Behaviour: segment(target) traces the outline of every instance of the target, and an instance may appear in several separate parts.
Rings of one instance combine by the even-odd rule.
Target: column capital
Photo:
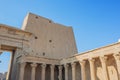
[[[106,62],[107,62],[108,57],[106,56],[102,56],[101,58],[100,56],[101,65],[102,63],[102,68],[104,72],[104,74],[103,72],[104,76],[105,80],[109,80],[108,71]]]
[[[120,54],[113,54],[113,55],[116,60],[120,60]]]
[[[79,65],[83,66],[87,63],[85,62],[87,61],[83,60],[78,62],[81,64]]]
[[[81,67],[81,76],[82,78],[80,79],[85,80],[86,80],[86,76],[85,67],[86,61],[85,60],[81,60],[80,62],[79,60],[79,63]]]
[[[65,73],[65,80],[68,80],[68,69],[69,65],[66,63],[65,65],[64,63]]]
[[[70,66],[68,64],[64,64],[64,67],[67,68]]]
[[[51,80],[54,80],[54,71],[55,65],[53,64],[50,65],[51,71]]]
[[[36,68],[37,66],[37,64],[36,63],[32,63],[31,65],[30,63],[31,67],[32,67]]]
[[[43,80],[45,80],[45,74],[46,70],[45,72],[46,68],[46,64],[42,63],[44,64],[41,64],[42,70],[42,77],[41,75],[42,79]]]
[[[32,68],[31,73],[31,80],[35,80],[35,76],[37,64],[35,63],[31,63],[33,64],[30,64]]]
[[[74,62],[70,64],[72,65],[71,66],[74,68],[76,65],[76,63]]]
[[[107,56],[101,56],[100,59],[102,63],[106,62],[108,58]]]
[[[117,67],[118,75],[119,80],[120,80],[120,53],[117,53],[113,54],[113,55],[116,62]]]
[[[76,76],[75,78],[76,74],[76,68],[75,70],[76,63],[74,61],[72,64],[71,62],[72,70],[72,80],[76,80]]]
[[[89,60],[88,58],[89,62],[94,62],[96,60],[93,58],[89,58]]]
[[[96,80],[95,71],[95,62],[94,64],[95,60],[94,58],[90,58],[89,60],[90,66],[90,70],[91,80]]]
[[[59,70],[62,70],[63,66],[62,68],[62,65],[60,65],[58,66]]]
[[[20,66],[25,67],[27,63],[25,62],[20,62],[20,64],[19,62]]]
[[[24,80],[24,72],[26,64],[26,62],[21,62],[19,63],[20,65],[20,71],[19,76],[19,80]]]
[[[41,66],[42,68],[46,68],[46,64],[42,64]]]
[[[59,77],[58,75],[59,80],[62,80],[62,65],[60,65],[58,66],[59,70]]]
[[[53,64],[51,64],[50,67],[52,69],[56,66]]]

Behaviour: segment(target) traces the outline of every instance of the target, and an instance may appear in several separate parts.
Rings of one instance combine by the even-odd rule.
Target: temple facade
[[[11,53],[11,58],[9,68],[7,75],[7,79],[5,80],[120,80],[120,42],[119,42],[99,48],[82,53],[78,53],[73,32],[72,27],[68,26],[60,25],[62,24],[54,23],[53,21],[43,17],[30,13],[25,17],[23,24],[22,29],[18,29],[7,25],[0,24],[0,50],[3,51],[10,51]]]

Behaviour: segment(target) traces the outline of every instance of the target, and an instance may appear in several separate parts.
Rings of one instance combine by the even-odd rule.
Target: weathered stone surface
[[[60,24],[54,23],[54,22],[50,20],[31,13],[29,13],[26,17],[23,23],[22,30],[15,28],[6,25],[0,24],[0,50],[3,51],[5,50],[10,51],[12,55],[11,58],[8,74],[6,79],[9,80],[120,80],[120,42],[116,43],[103,47],[89,51],[88,51],[84,53],[78,54],[72,29],[71,27],[67,27]]]

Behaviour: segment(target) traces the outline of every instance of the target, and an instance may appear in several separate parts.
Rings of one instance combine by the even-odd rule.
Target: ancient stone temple
[[[23,24],[22,29],[13,28],[13,27],[1,24],[0,25],[0,50],[3,51],[10,51],[11,53],[11,59],[9,69],[7,76],[7,80],[120,80],[120,42],[115,43],[104,47],[99,48],[79,54],[78,54],[74,37],[73,32],[71,27],[67,27],[63,25],[54,22],[50,20],[36,15],[31,13],[29,13],[25,18]]]

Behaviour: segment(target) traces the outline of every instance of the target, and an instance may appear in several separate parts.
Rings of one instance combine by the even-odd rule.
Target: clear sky
[[[78,50],[78,52],[82,52],[103,46],[113,43],[117,42],[120,37],[120,0],[1,0],[0,3],[0,23],[10,25],[16,27],[21,28],[22,24],[24,18],[28,12],[31,12],[44,17],[51,19],[55,22],[66,25],[67,26],[72,26],[74,30],[75,37]],[[0,72],[3,71],[0,67]],[[0,65],[1,68],[1,64],[3,64],[2,62]],[[5,55],[8,56],[10,55]],[[1,56],[0,58],[1,60]]]

